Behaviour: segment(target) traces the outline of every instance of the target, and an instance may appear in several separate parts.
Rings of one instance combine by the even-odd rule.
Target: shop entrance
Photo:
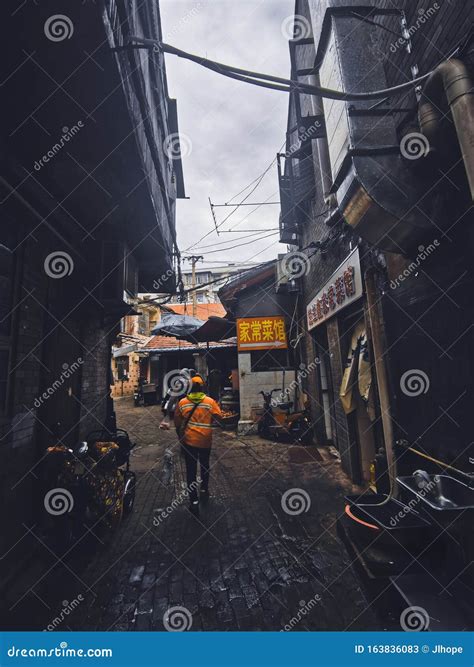
[[[371,364],[370,347],[364,319],[360,318],[345,328],[347,335],[341,352],[345,352],[343,374],[339,395],[344,411],[347,417],[354,469],[359,471],[359,481],[367,482],[371,481],[371,465],[374,459],[376,451],[376,438],[374,425],[376,420],[375,401],[375,389]]]

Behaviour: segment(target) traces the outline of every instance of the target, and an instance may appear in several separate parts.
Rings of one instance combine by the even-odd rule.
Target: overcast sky
[[[265,261],[284,251],[285,247],[277,242],[277,235],[258,241],[245,237],[246,233],[212,233],[195,247],[189,248],[214,227],[209,207],[208,196],[215,203],[225,203],[261,174],[275,157],[285,139],[288,98],[287,93],[263,89],[219,75],[191,62],[167,54],[166,61],[170,97],[177,97],[186,193],[190,199],[178,201],[177,216],[178,241],[181,250],[203,255],[214,265],[235,261]],[[294,10],[294,0],[160,0],[164,41],[192,53],[239,67],[289,77],[288,39]],[[220,229],[267,230],[267,235],[278,228],[279,206],[263,206],[245,219],[253,207],[246,206],[234,213]],[[279,201],[276,164],[250,198],[248,202]],[[219,222],[230,212],[230,208],[217,208],[216,212]],[[232,250],[225,250],[229,245],[251,242]],[[247,189],[235,202],[248,194]]]

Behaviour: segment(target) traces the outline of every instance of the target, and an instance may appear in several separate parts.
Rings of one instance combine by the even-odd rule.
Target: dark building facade
[[[429,81],[377,99],[340,101],[294,92],[290,98],[286,153],[280,156],[281,238],[304,265],[300,276],[300,321],[307,333],[301,342],[307,360],[319,359],[318,371],[307,378],[316,439],[337,446],[345,471],[357,482],[373,480],[376,455],[396,457],[398,473],[425,464],[439,470],[436,463],[419,457],[413,450],[467,473],[473,473],[469,407],[473,401],[472,304],[472,140],[472,125],[472,102],[472,7],[462,2],[438,2],[428,7],[420,2],[358,2],[297,0],[295,7],[295,35],[289,46],[293,80],[353,93],[388,89],[439,68]],[[349,270],[358,287],[343,283]],[[379,476],[379,484],[386,485],[385,475]]]
[[[78,1],[69,3],[3,3],[3,22],[1,79],[3,89],[0,186],[1,194],[0,257],[1,302],[0,365],[1,501],[5,516],[2,534],[2,584],[11,578],[27,557],[42,549],[34,534],[43,499],[38,495],[41,462],[47,447],[58,442],[71,446],[91,431],[113,423],[114,416],[110,390],[111,343],[118,333],[120,318],[131,311],[129,304],[138,291],[169,292],[174,289],[175,205],[177,197],[184,196],[175,100],[169,99],[163,56],[152,51],[122,49],[132,34],[162,39],[158,3],[123,0],[85,3]]]
[[[305,333],[300,344],[307,368],[316,359],[316,369],[306,377],[315,440],[338,448],[344,472],[367,490],[363,495],[345,497],[337,529],[376,606],[387,595],[384,605],[400,612],[408,605],[421,605],[440,630],[472,628],[472,561],[474,550],[472,523],[466,509],[472,505],[474,458],[471,415],[474,398],[473,294],[474,103],[473,92],[473,6],[461,1],[425,3],[407,1],[358,3],[345,0],[296,0],[294,39],[290,41],[292,80],[353,94],[377,91],[377,95],[332,99],[294,90],[290,97],[286,151],[280,158],[281,240],[290,246],[286,264],[298,262],[300,323]],[[421,76],[426,77],[407,88],[393,88]]]

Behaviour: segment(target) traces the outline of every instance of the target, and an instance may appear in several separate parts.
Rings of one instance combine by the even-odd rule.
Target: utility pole
[[[195,288],[196,286],[196,273],[195,268],[198,261],[203,259],[203,256],[192,255],[184,259],[186,259],[191,262],[192,270],[192,304],[193,302],[192,313],[193,317],[197,316],[196,315],[197,303],[197,296]]]

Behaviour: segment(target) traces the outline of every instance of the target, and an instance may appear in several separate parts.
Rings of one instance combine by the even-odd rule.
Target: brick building
[[[0,245],[1,318],[0,359],[1,502],[5,517],[2,532],[2,585],[39,545],[28,528],[35,527],[42,501],[38,494],[41,461],[46,447],[57,441],[72,445],[92,430],[114,422],[110,389],[111,344],[119,330],[120,318],[131,311],[130,303],[137,292],[167,292],[174,290],[175,198],[184,196],[175,100],[169,99],[163,56],[148,50],[120,50],[131,34],[162,39],[157,3],[128,0],[107,0],[100,4],[44,2],[22,5],[6,2],[2,8],[10,27],[2,42],[9,57],[2,59],[1,76],[6,104],[2,105],[0,190],[2,203]]]
[[[197,358],[201,358],[201,370],[207,376],[207,366],[205,362],[207,357],[205,344],[192,345],[191,343],[168,336],[155,336],[151,333],[160,320],[162,310],[153,303],[153,295],[140,295],[139,304],[136,308],[140,315],[128,315],[121,319],[119,332],[113,346],[112,357],[112,384],[111,393],[112,397],[132,396],[137,386],[139,378],[156,385],[158,398],[164,394],[163,381],[168,371],[185,367],[197,367]],[[196,318],[204,321],[213,316],[221,317],[226,314],[222,304],[212,302],[196,304]],[[177,314],[190,314],[193,306],[185,303],[166,306],[167,311],[171,311]],[[161,353],[174,352],[172,359],[167,353],[163,358]],[[216,344],[216,348],[223,347]]]

